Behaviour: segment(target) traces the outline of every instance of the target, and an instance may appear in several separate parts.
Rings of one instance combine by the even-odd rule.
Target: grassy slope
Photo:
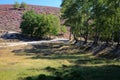
[[[69,47],[65,48],[61,48],[61,47],[53,49],[54,48],[44,48],[44,49],[40,47],[35,49],[29,48],[30,51],[31,49],[34,54],[29,56],[24,55],[20,56],[21,55],[15,55],[15,51],[14,53],[13,50],[22,50],[18,53],[21,54],[32,54],[28,51],[27,52],[20,47],[14,47],[12,48],[0,49],[0,80],[23,80],[23,78],[26,78],[26,80],[38,80],[37,77],[39,77],[39,80],[120,80],[120,65],[119,60],[112,60],[100,59],[95,57],[88,53],[89,54],[81,54],[76,50],[78,49],[70,49]],[[49,51],[49,50],[55,52],[55,51],[60,53],[61,52],[62,54],[58,54],[56,56],[55,54],[51,55],[40,55],[35,53],[44,53],[44,51],[50,52]],[[76,53],[78,54],[64,54],[68,51],[69,52]],[[26,47],[25,47],[22,48],[29,50]],[[56,75],[57,77],[59,79],[56,79]],[[63,53],[62,51],[66,50]],[[35,51],[34,50],[37,50],[37,52]]]

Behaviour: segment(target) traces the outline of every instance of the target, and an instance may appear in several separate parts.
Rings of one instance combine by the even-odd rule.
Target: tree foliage
[[[47,15],[41,14],[37,14],[33,11],[29,11],[25,13],[22,18],[24,20],[21,22],[21,26],[20,26],[22,33],[27,35],[33,37],[41,38],[48,35],[50,36],[51,35],[57,35],[60,31],[60,25],[61,27],[59,18],[53,15]]]
[[[27,8],[27,4],[24,2],[22,2],[20,6],[20,8],[26,9]]]
[[[27,4],[24,2],[23,1],[20,5],[19,2],[15,2],[13,6],[15,9],[21,8],[26,9],[27,8]]]
[[[64,24],[62,27],[61,25],[61,29],[60,27],[62,33],[66,33],[67,31],[66,26]]]
[[[120,39],[119,40],[120,36],[120,0],[88,0],[62,0],[62,5],[61,3],[62,10],[61,8],[62,16],[66,21],[65,24],[71,26],[71,31],[75,38],[76,40],[78,36],[79,37],[83,37],[85,40],[86,43],[89,38],[93,39],[94,41],[94,43],[98,43],[99,40],[108,42],[111,41],[117,41],[119,45]]]
[[[13,6],[14,6],[15,9],[18,9],[20,6],[21,5],[17,2],[15,2]]]

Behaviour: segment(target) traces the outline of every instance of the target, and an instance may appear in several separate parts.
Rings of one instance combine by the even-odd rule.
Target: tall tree
[[[75,38],[80,36],[84,38],[86,43],[88,39],[88,38],[92,36],[92,40],[94,37],[94,40],[93,40],[95,44],[99,44],[98,43],[99,40],[104,41],[107,43],[112,40],[112,42],[116,40],[117,43],[120,44],[120,12],[120,0],[88,0],[63,0],[62,6],[61,4],[62,10],[61,8],[62,15],[66,22],[64,22],[71,26],[71,31]]]

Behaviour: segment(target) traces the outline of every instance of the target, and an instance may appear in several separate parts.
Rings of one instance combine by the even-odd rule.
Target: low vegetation
[[[27,4],[24,2],[22,2],[20,8],[26,9],[27,8]]]
[[[79,49],[74,46],[68,46],[52,45],[52,46],[49,44],[43,44],[41,45],[31,45],[22,47],[22,46],[15,47],[11,48],[6,48],[0,49],[0,80],[89,80],[119,80],[120,78],[120,65],[119,60],[112,60],[108,59],[98,58],[92,55],[91,53],[83,54],[80,49]]]
[[[16,9],[20,9],[18,8],[26,9],[27,8],[27,4],[24,2],[23,1],[20,5],[18,2],[15,2],[13,6],[15,10]]]
[[[20,26],[22,33],[31,37],[42,38],[46,36],[56,35],[60,33],[62,30],[63,34],[66,30],[66,27],[62,26],[61,27],[60,20],[57,16],[52,15],[38,14],[33,11],[29,11],[25,13],[22,18],[24,20],[21,22],[21,26]]]
[[[14,2],[16,3],[12,6],[16,9],[17,9],[21,6],[20,5],[18,2]]]

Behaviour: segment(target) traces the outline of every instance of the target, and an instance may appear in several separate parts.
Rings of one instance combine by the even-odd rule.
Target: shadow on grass
[[[75,59],[73,60],[80,59],[84,59],[82,60],[86,59],[90,59],[88,58],[92,55],[86,55],[82,56],[82,54],[76,54],[78,53],[74,54],[54,54],[44,55],[46,54],[42,55],[36,55],[29,57],[32,59],[50,59],[48,60],[57,59],[62,59],[60,60],[66,59],[70,60],[71,59]]]
[[[80,46],[79,47],[80,50],[83,50],[84,53],[91,53],[95,56],[103,58],[112,59],[117,59],[115,58],[120,59],[120,48],[118,48],[115,46],[111,44],[102,43],[100,44],[94,45],[96,44],[86,43],[88,44],[84,44]]]
[[[58,69],[56,69],[49,67],[45,68],[46,71],[51,72],[51,75],[39,74],[41,75],[35,76],[29,76],[23,79],[20,80],[120,80],[120,66],[114,65],[98,66],[100,67],[96,66],[95,67],[89,66],[90,67],[79,66],[75,65],[77,66],[66,66],[64,65]]]
[[[97,48],[93,53],[93,55],[95,55],[101,52],[107,48],[108,47],[110,46],[106,44],[103,44]]]
[[[45,71],[46,69],[46,71],[51,73],[50,75],[42,74],[34,76],[29,76],[25,78],[21,78],[21,80],[120,80],[120,66],[118,65],[106,65],[102,63],[111,63],[111,61],[102,59],[92,58],[88,55],[86,54],[82,55],[84,54],[66,54],[64,53],[67,53],[66,50],[68,51],[68,53],[74,49],[76,49],[72,47],[66,48],[67,47],[63,48],[62,48],[63,46],[56,45],[52,46],[48,45],[34,45],[33,48],[29,49],[25,49],[24,52],[27,53],[27,54],[32,52],[34,55],[31,57],[29,58],[36,59],[49,59],[49,60],[53,59],[57,60],[55,59],[65,59],[69,60],[75,64],[75,66],[69,66],[63,65],[62,67],[56,68],[58,69],[49,66],[44,69]],[[102,64],[106,66],[96,66],[94,65],[96,64]],[[88,64],[93,64],[94,66],[88,66],[85,64]],[[86,65],[86,66],[81,66],[79,65],[84,64]],[[71,52],[72,53],[74,52],[75,53],[75,51]],[[73,59],[75,60],[70,60]],[[48,53],[50,54],[47,54]]]
[[[114,59],[118,60],[116,59],[120,60],[120,48],[117,48],[116,47],[112,48],[110,51],[109,50],[107,54],[99,54],[99,57],[110,58],[110,59]]]
[[[37,59],[39,55],[45,55],[58,54],[72,54],[81,53],[79,49],[78,49],[74,46],[68,46],[59,44],[55,44],[54,43],[52,44],[51,44],[47,43],[49,44],[45,43],[47,44],[42,44],[38,45],[40,44],[32,45],[31,44],[31,48],[28,48],[29,46],[23,49],[19,49],[11,51],[15,53],[15,55],[33,55],[33,54],[37,56]]]

